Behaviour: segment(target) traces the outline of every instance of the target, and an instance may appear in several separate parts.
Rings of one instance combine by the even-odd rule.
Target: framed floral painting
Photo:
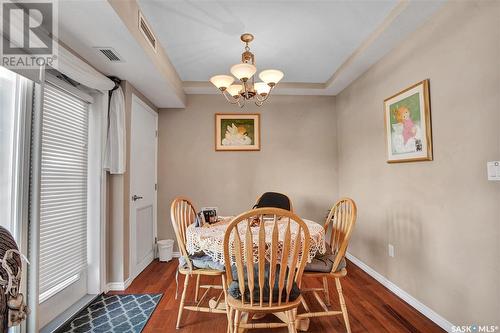
[[[386,99],[384,103],[385,122],[388,163],[418,161],[428,161],[432,160],[432,143],[429,93],[429,80],[424,80]]]
[[[217,113],[215,116],[215,151],[253,151],[260,150],[260,114],[227,114]]]

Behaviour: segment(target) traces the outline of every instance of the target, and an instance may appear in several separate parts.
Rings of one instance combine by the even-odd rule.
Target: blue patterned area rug
[[[113,333],[138,333],[142,331],[161,298],[163,294],[129,294],[125,295],[101,295],[88,306],[77,314],[73,320],[58,331],[60,333],[108,332]]]

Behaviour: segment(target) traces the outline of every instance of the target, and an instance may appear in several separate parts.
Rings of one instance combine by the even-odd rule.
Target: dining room
[[[498,324],[498,279],[491,269],[499,257],[495,238],[498,233],[498,190],[488,177],[486,163],[498,153],[498,134],[492,123],[470,118],[469,105],[485,92],[484,82],[475,86],[472,82],[490,77],[491,87],[498,86],[498,73],[485,74],[496,61],[482,52],[474,53],[485,72],[466,65],[472,58],[463,48],[490,51],[494,36],[488,28],[487,4],[469,3],[447,3],[435,10],[428,20],[334,96],[294,93],[295,85],[279,81],[261,106],[239,89],[246,85],[225,59],[230,50],[216,52],[222,73],[193,61],[191,72],[186,66],[184,75],[193,77],[186,107],[160,109],[158,123],[158,239],[174,239],[174,262],[152,264],[127,288],[126,293],[160,292],[164,295],[145,330],[191,332],[208,329],[218,331],[401,332],[459,332],[480,324],[493,330]],[[285,255],[299,276],[275,274],[275,291],[283,289],[283,308],[272,289],[272,264],[281,265]],[[245,52],[254,52],[258,76],[262,34],[246,44],[245,35],[235,39],[245,60]],[[300,227],[309,230],[309,254],[302,271],[305,247],[301,242],[298,257],[294,259],[297,233]],[[484,283],[474,285],[463,275],[466,258],[483,267],[477,271]],[[333,84],[340,84],[351,69],[339,70]],[[211,85],[196,83],[195,71],[209,78]],[[263,60],[279,67],[289,60],[277,57]],[[281,43],[294,45],[296,40],[278,40],[265,48],[278,48]],[[468,83],[451,79],[459,67]],[[307,60],[301,68],[314,73],[315,63]],[[481,111],[499,120],[489,103]],[[283,209],[290,213],[256,210],[267,206]],[[290,300],[296,285],[300,290],[300,301]],[[344,62],[354,67],[361,59],[355,56]],[[457,130],[467,123],[473,126],[457,137]],[[151,22],[165,14],[158,7]],[[213,276],[213,270],[225,271],[225,277]],[[271,199],[261,206],[260,200],[270,193]],[[416,117],[412,110],[418,103],[421,113]],[[456,20],[466,22],[457,31]],[[293,65],[283,76],[293,75]],[[274,222],[279,231],[273,240]],[[265,305],[274,296],[278,303]],[[233,78],[222,77],[229,69]],[[474,216],[481,211],[481,224]],[[290,50],[291,57],[301,49]],[[287,243],[287,227],[291,230]]]
[[[0,333],[167,332],[192,333],[296,332],[369,333],[500,332],[500,0],[256,1],[100,0],[42,0],[34,1],[0,1],[4,20],[0,72],[1,138],[0,292]],[[26,41],[16,49],[20,39],[34,36],[50,44],[48,57]],[[42,63],[27,65],[28,55]],[[44,29],[31,26],[36,20]],[[26,28],[32,35],[19,33]]]
[[[421,26],[335,96],[286,95],[271,95],[262,107],[248,102],[241,108],[216,95],[209,95],[193,82],[191,90],[204,93],[189,95],[186,108],[160,109],[159,114],[159,152],[158,169],[158,198],[163,204],[158,207],[158,239],[175,239],[175,255],[192,256],[200,253],[226,273],[226,289],[235,281],[245,280],[241,292],[219,296],[211,290],[202,302],[198,303],[205,290],[198,291],[198,275],[179,274],[177,301],[167,300],[150,323],[152,331],[179,328],[179,332],[192,332],[205,329],[262,332],[266,331],[355,332],[462,332],[475,325],[496,331],[499,317],[498,264],[498,186],[488,178],[488,161],[498,155],[498,112],[493,111],[499,79],[498,62],[486,55],[494,43],[494,33],[488,29],[488,15],[498,18],[498,12],[483,3],[451,3],[439,7]],[[272,265],[272,226],[267,226],[261,234],[258,221],[266,220],[266,214],[253,211],[266,191],[284,194],[290,203],[283,206],[271,200],[270,206],[288,209],[295,217],[270,212],[281,227],[278,237],[279,249],[285,241],[287,217],[304,222],[310,234],[309,257],[299,280],[303,300],[288,318],[259,303],[259,264],[263,259]],[[178,265],[157,263],[143,273],[144,280],[132,283],[128,292],[164,291],[168,296],[174,294],[174,286],[168,283]],[[215,217],[214,222],[188,227],[184,238],[181,223],[197,223],[197,218],[184,220],[171,205],[180,197],[187,215],[207,208]],[[233,137],[232,126],[259,143],[248,151],[224,147],[224,139]],[[204,304],[221,304],[229,298],[229,315],[190,311]],[[481,113],[494,122],[482,121],[469,112],[480,95],[486,98]],[[410,110],[409,121],[404,119],[406,110],[415,107],[410,96],[419,96],[422,113],[418,119]],[[464,262],[473,262],[482,282],[477,284],[464,268]],[[248,268],[247,242],[253,242],[254,266]],[[259,60],[259,34],[248,46]],[[227,231],[234,223],[238,225],[241,244],[235,244],[236,233]],[[314,272],[311,262],[334,265],[320,268],[329,272]],[[288,261],[292,259],[295,234],[292,230]],[[420,127],[398,132],[397,126],[412,126],[418,122]],[[266,237],[265,250],[261,255],[258,238]],[[314,60],[303,63],[307,71],[314,71]],[[280,82],[275,89],[293,89],[287,82]],[[159,274],[164,277],[151,285],[143,284]],[[354,67],[359,58],[353,57],[344,62]],[[241,308],[230,309],[239,295]],[[271,67],[287,61],[275,57]],[[338,70],[337,85],[347,71]],[[458,69],[465,80],[453,80]],[[200,281],[213,281],[218,278],[201,276]],[[487,76],[493,80],[489,86],[484,85]],[[340,245],[335,230],[341,230]],[[461,47],[477,51],[472,55]],[[481,73],[470,61],[483,68]],[[254,288],[246,282],[254,279]],[[249,241],[246,223],[250,224]],[[313,223],[324,226],[321,231]],[[300,49],[291,49],[291,56]],[[281,40],[277,44],[294,42]]]

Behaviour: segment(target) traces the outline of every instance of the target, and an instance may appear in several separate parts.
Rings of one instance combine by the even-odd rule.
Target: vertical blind
[[[44,301],[46,295],[83,271],[87,265],[87,178],[88,160],[87,156],[88,130],[88,104],[79,98],[47,82],[44,91],[42,132],[40,215],[39,293],[40,301]]]

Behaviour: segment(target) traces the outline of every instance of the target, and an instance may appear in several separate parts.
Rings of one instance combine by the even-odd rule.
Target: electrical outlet
[[[388,244],[388,253],[389,257],[393,257],[395,256],[394,247],[392,244]]]
[[[493,181],[500,181],[500,161],[490,161],[492,162],[487,162],[488,180]]]

